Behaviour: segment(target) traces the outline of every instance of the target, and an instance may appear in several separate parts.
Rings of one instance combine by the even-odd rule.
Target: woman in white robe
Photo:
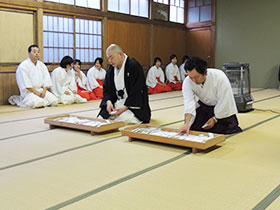
[[[82,64],[80,60],[76,59],[73,63],[73,69],[71,70],[72,72],[75,76],[75,80],[77,87],[77,91],[78,95],[79,95],[83,98],[87,99],[87,101],[94,100],[96,100],[97,99],[93,92],[88,90],[87,89],[87,78],[85,74],[81,70],[81,66]]]
[[[179,70],[182,84],[184,80],[188,75],[187,72],[184,67],[185,67],[185,64],[189,58],[189,56],[184,56],[182,60],[182,64],[180,65]]]
[[[166,66],[166,70],[165,71],[167,79],[167,85],[171,87],[173,91],[174,90],[181,90],[182,88],[182,84],[180,80],[180,74],[178,66],[176,65],[177,61],[177,58],[175,54],[174,54],[170,56],[170,59],[171,63]]]
[[[51,90],[57,97],[59,99],[59,103],[66,104],[79,103],[83,103],[88,101],[77,94],[77,87],[75,81],[75,77],[73,73],[69,70],[72,68],[73,59],[69,56],[64,56],[66,57],[63,57],[60,63],[60,67],[58,67],[51,73],[52,83],[53,81],[53,86]]]
[[[102,67],[103,61],[103,59],[99,57],[97,58],[96,58],[94,62],[94,66],[88,70],[87,75],[87,79],[88,83],[87,84],[88,90],[92,91],[96,97],[97,99],[101,99],[103,96],[103,82],[105,78],[106,72]]]
[[[35,108],[48,106],[53,105],[51,106],[56,106],[58,102],[57,98],[50,92],[47,90],[52,86],[52,82],[47,68],[45,64],[39,61],[39,47],[36,45],[31,45],[28,49],[29,57],[20,64],[17,69],[16,74],[16,79],[20,92],[20,96],[14,95],[9,98],[9,103],[13,105],[17,105],[21,107],[26,107]]]
[[[160,66],[161,66],[161,59],[158,57],[157,56],[154,60],[154,65],[149,69],[146,80],[146,84],[148,88],[148,93],[151,94],[163,92],[167,92],[171,91],[171,88],[165,84],[165,77],[163,71]]]

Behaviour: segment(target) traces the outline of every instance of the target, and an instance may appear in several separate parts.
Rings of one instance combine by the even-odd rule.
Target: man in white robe
[[[177,62],[177,58],[175,54],[174,54],[170,56],[170,60],[171,62],[167,65],[165,70],[167,81],[167,85],[171,87],[173,91],[174,90],[181,90],[182,88],[182,86],[180,74],[178,66],[176,64]]]
[[[198,57],[193,57],[187,61],[185,68],[188,72],[188,77],[184,80],[183,87],[184,104],[185,122],[184,126],[181,127],[179,132],[189,134],[190,129],[198,131],[206,131],[216,133],[229,134],[243,131],[238,125],[238,121],[236,116],[237,112],[236,104],[234,98],[229,80],[222,70],[207,68],[207,62]],[[200,100],[197,102],[196,97]]]
[[[31,45],[28,49],[29,57],[21,63],[18,67],[16,71],[16,79],[20,92],[20,96],[11,96],[8,101],[15,106],[15,104],[21,107],[26,107],[35,108],[44,107],[52,105],[52,106],[56,106],[58,102],[57,98],[50,92],[47,90],[52,86],[52,82],[50,78],[50,75],[47,68],[45,64],[39,61],[39,56],[40,50],[37,45]]]
[[[60,67],[58,67],[51,73],[52,83],[53,81],[53,86],[51,90],[57,97],[59,99],[59,103],[66,104],[78,103],[82,103],[87,102],[87,99],[83,98],[77,94],[77,88],[75,80],[75,75],[71,71],[73,60],[70,56],[67,56],[63,57],[60,63]]]

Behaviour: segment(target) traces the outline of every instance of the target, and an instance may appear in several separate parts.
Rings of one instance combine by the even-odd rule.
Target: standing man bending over
[[[229,80],[221,70],[215,69],[207,69],[207,62],[198,57],[193,57],[187,61],[185,68],[188,72],[188,76],[184,81],[182,90],[184,98],[185,125],[181,127],[179,131],[181,134],[185,133],[189,134],[190,129],[193,130],[210,132],[224,134],[230,134],[242,131],[238,124],[238,120],[236,116],[237,110]],[[198,96],[199,102],[195,101]]]
[[[151,113],[150,108],[148,102],[148,93],[147,88],[145,83],[145,79],[143,70],[140,64],[134,59],[127,56],[118,45],[112,44],[106,49],[106,54],[109,64],[111,64],[106,74],[103,86],[103,98],[100,105],[101,110],[99,114],[102,118],[106,119],[111,118],[115,118],[126,123],[147,123],[150,121]]]

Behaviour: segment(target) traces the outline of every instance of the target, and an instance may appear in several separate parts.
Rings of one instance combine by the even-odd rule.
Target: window
[[[96,9],[100,9],[100,0],[44,0],[47,1],[61,3],[73,5],[84,7]]]
[[[211,0],[189,0],[188,3],[188,21],[189,23],[194,22],[208,21],[211,20]]]
[[[182,23],[184,23],[184,0],[170,0],[170,15],[169,20],[173,22]]]
[[[180,23],[184,23],[184,0],[152,0],[155,2],[164,4],[168,5],[169,3],[169,21],[174,22]]]
[[[76,41],[76,58],[81,60],[83,62],[94,62],[95,57],[101,57],[102,55],[102,46],[101,25],[101,21],[97,21],[81,19],[76,19],[75,22],[75,29],[76,35],[75,33]]]
[[[142,17],[148,17],[149,15],[149,0],[108,0],[108,11],[118,12],[120,13],[129,14]]]
[[[88,20],[84,19],[75,19],[67,17],[62,17],[47,15],[43,15],[43,34],[44,56],[44,62],[53,63],[51,62],[57,63],[66,55],[79,59],[83,62],[93,62],[96,57],[101,57],[102,49],[102,40],[101,25],[101,21]],[[75,29],[74,26],[74,20],[75,22]]]
[[[168,0],[153,0],[153,1],[158,3],[167,4],[168,6]]]

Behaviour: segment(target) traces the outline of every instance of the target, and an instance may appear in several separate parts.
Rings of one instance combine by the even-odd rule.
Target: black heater
[[[238,112],[247,112],[253,110],[253,97],[251,96],[250,77],[250,73],[249,64],[247,63],[238,62],[235,62],[231,63],[224,63],[223,68],[223,70],[229,79],[230,81],[235,100],[237,106]]]

